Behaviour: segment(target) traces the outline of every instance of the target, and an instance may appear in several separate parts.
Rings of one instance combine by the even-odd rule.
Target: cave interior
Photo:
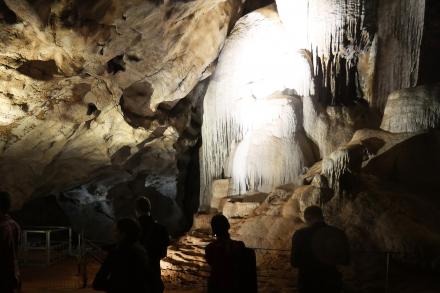
[[[220,212],[230,220],[232,237],[243,241],[257,253],[259,292],[296,292],[296,271],[290,267],[288,254],[293,233],[304,226],[303,212],[308,206],[317,205],[323,209],[327,222],[344,230],[350,241],[352,263],[342,270],[347,292],[440,292],[440,74],[440,0],[242,0],[0,0],[0,188],[12,196],[12,217],[23,227],[71,227],[73,250],[78,249],[80,240],[107,245],[113,242],[113,228],[115,220],[135,216],[135,199],[145,195],[152,203],[152,217],[167,228],[173,239],[167,257],[162,262],[162,274],[167,292],[203,292],[208,270],[202,251],[211,238],[210,218]],[[62,288],[79,289],[85,277],[69,271],[77,264],[71,259],[40,270],[23,264],[23,292],[57,292],[56,278],[76,281],[64,281]],[[88,272],[92,278],[98,264],[91,259]],[[57,273],[56,265],[70,272],[62,276]]]

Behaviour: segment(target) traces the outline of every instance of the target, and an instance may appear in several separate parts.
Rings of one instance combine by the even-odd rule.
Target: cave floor
[[[166,293],[197,293],[206,292],[206,281],[209,274],[208,267],[204,259],[204,248],[211,238],[200,235],[188,235],[183,237],[176,243],[170,246],[168,252],[168,257],[162,263],[162,275],[164,280]],[[85,293],[92,292],[97,292],[90,288],[82,288],[83,283],[82,278],[78,272],[78,266],[77,259],[72,257],[46,267],[24,266],[21,269],[23,284],[23,288],[22,293],[34,293],[81,292]],[[258,270],[259,292],[296,292],[295,287],[295,273],[287,266],[283,267],[279,267],[279,263],[288,263],[284,260],[288,257],[285,253],[279,255],[275,255],[270,252],[270,255],[257,253],[257,260],[260,262],[267,262],[263,269]],[[92,261],[88,265],[88,283],[89,287],[99,267],[98,262]]]
[[[166,293],[199,293],[206,292],[206,281],[209,274],[208,268],[204,258],[204,248],[210,240],[208,236],[187,234],[176,243],[169,247],[168,256],[161,264]],[[77,258],[68,258],[64,260],[47,267],[25,266],[21,268],[23,284],[22,293],[48,293],[75,292],[82,293],[97,292],[89,287],[99,267],[98,262],[90,261],[87,269],[88,275],[88,288],[82,289],[83,280],[78,272]],[[289,267],[288,253],[278,251],[257,251],[259,293],[286,292],[296,293],[296,272]],[[390,276],[390,284],[389,293],[429,293],[440,292],[440,285],[438,281],[438,277],[416,270],[405,269],[393,264]],[[358,293],[385,293],[383,273],[365,277],[371,273],[371,267],[364,267],[359,270],[352,271],[348,268],[342,271],[347,287],[345,292]],[[365,263],[369,262],[365,259],[353,254],[353,259]],[[378,268],[382,268],[384,263],[381,258]]]
[[[88,288],[82,288],[82,279],[78,272],[77,260],[74,258],[69,258],[52,265],[44,267],[38,266],[25,266],[21,268],[21,270],[23,285],[21,293],[57,293],[72,292],[83,293],[98,292],[90,288],[90,284],[93,280],[95,274],[99,267],[99,263],[91,263],[88,268]],[[186,288],[176,288],[171,284],[167,283],[165,293],[189,293],[204,292],[200,289]]]

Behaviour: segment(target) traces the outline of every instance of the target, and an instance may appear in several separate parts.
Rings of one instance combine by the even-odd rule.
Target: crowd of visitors
[[[115,246],[108,254],[93,282],[93,289],[113,293],[137,292],[142,293],[163,293],[164,286],[161,276],[160,260],[166,257],[170,239],[166,228],[151,217],[151,204],[147,197],[139,197],[136,202],[136,219],[124,218],[117,221],[114,230]],[[342,276],[337,269],[337,265],[346,265],[350,262],[348,239],[343,231],[326,224],[321,208],[312,205],[304,211],[305,227],[296,231],[292,238],[291,265],[298,269],[298,292],[303,293],[333,293],[342,292]],[[253,249],[246,247],[244,242],[231,239],[229,232],[230,225],[226,217],[220,214],[212,217],[211,226],[214,239],[205,249],[206,260],[210,267],[210,275],[208,279],[208,293],[254,293],[258,292],[256,257]],[[10,194],[0,191],[0,293],[18,293],[21,286],[17,255],[21,232],[18,224],[8,214],[11,204]]]

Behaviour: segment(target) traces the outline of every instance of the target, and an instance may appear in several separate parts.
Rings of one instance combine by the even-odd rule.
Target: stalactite
[[[350,157],[348,149],[341,149],[332,153],[322,161],[322,173],[328,178],[330,188],[333,188],[337,194],[340,190],[340,180],[342,175],[349,170]]]
[[[415,86],[417,84],[419,64],[420,50],[422,39],[424,23],[425,7],[425,0],[388,0],[379,2],[378,26],[379,44],[376,81],[377,79],[377,97],[376,106],[381,109],[385,106],[387,97],[390,93],[396,90]]]
[[[203,142],[201,167],[202,167],[201,205],[208,205],[212,180],[223,176],[232,177],[234,192],[242,193],[250,189],[258,189],[264,185],[271,186],[296,181],[304,162],[302,150],[304,143],[300,143],[294,138],[298,131],[302,130],[302,104],[294,95],[309,95],[311,87],[309,66],[304,57],[286,42],[287,37],[275,11],[267,8],[247,15],[239,20],[226,43],[220,56],[216,71],[211,81],[204,99],[204,111],[202,131]],[[297,144],[297,152],[291,148]]]
[[[309,48],[312,55],[311,61],[313,66],[313,76],[319,100],[323,105],[351,105],[355,100],[364,98],[363,91],[367,91],[359,81],[359,75],[357,67],[359,55],[369,50],[374,36],[376,13],[376,0],[301,0],[297,1],[279,0],[277,2],[279,12],[283,21],[289,28],[297,48]]]

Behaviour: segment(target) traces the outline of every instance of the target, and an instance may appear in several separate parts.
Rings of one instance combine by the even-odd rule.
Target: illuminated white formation
[[[415,86],[417,83],[421,42],[423,33],[425,8],[425,0],[389,0],[385,1],[373,0],[276,0],[278,10],[280,17],[292,36],[291,41],[295,47],[311,50],[314,67],[314,75],[318,74],[317,70],[322,70],[324,76],[336,73],[341,69],[357,67],[357,72],[365,98],[374,106],[381,108],[385,105],[388,94],[395,90]],[[331,89],[334,95],[335,87],[331,78],[324,81],[324,85]],[[374,74],[377,85],[373,88],[373,80]],[[374,46],[379,45],[376,59],[376,52]],[[378,42],[373,42],[374,33]],[[333,63],[336,67],[330,68],[329,64]],[[346,62],[339,63],[342,57]],[[364,64],[358,65],[358,61]]]
[[[303,48],[310,49],[319,56],[328,56],[329,51],[334,54],[338,53],[343,45],[345,35],[351,41],[361,38],[359,29],[364,27],[365,14],[368,4],[374,1],[362,0],[297,0],[293,1],[289,0],[277,0],[278,11],[283,22],[294,36],[292,39],[299,48]]]
[[[436,84],[434,85],[421,86],[413,88],[399,90],[390,94],[387,100],[381,125],[382,129],[392,133],[412,133],[426,130],[430,128],[438,128],[440,125],[440,84]]]
[[[302,129],[302,113],[301,101],[295,95],[308,95],[311,89],[309,65],[300,53],[287,42],[289,38],[279,20],[278,16],[273,8],[264,8],[248,15],[238,21],[219,58],[218,65],[209,85],[204,101],[202,173],[202,195],[209,195],[212,180],[223,175],[233,178],[233,190],[238,193],[251,189],[268,189],[275,185],[296,181],[305,161],[298,138]],[[208,203],[209,198],[202,196],[202,205]]]

